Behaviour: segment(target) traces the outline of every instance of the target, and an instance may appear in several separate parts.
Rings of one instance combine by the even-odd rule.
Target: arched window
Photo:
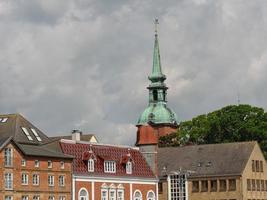
[[[147,200],[155,200],[155,193],[152,191],[148,191],[147,196]]]
[[[132,174],[132,162],[130,161],[129,160],[126,164],[126,174]]]
[[[140,191],[138,190],[137,189],[134,193],[134,198],[132,199],[137,200],[142,200],[142,195]]]
[[[82,188],[79,192],[79,200],[89,200],[89,196],[87,190],[84,188]]]
[[[94,172],[94,161],[91,157],[88,161],[88,172]]]

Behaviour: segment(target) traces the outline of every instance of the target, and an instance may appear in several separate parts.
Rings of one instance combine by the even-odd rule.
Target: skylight
[[[42,140],[38,134],[35,129],[31,128],[31,130],[38,141],[42,141]]]
[[[3,123],[4,123],[9,119],[7,118],[0,118],[0,122]]]
[[[28,140],[32,141],[33,139],[26,128],[25,127],[21,127],[26,136],[27,136]]]

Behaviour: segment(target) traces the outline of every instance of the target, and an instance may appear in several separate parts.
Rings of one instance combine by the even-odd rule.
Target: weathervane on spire
[[[154,22],[155,26],[155,34],[157,34],[158,30],[158,26],[159,22],[157,18],[156,17]]]

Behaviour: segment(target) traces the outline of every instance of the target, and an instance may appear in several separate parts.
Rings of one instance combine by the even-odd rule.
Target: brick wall
[[[39,195],[41,200],[42,199],[46,200],[51,195],[55,196],[55,200],[59,199],[59,196],[65,196],[67,200],[71,200],[71,168],[72,170],[71,160],[64,160],[51,158],[37,157],[28,157],[23,155],[16,147],[12,142],[5,147],[11,148],[13,151],[13,165],[10,167],[6,167],[4,163],[4,148],[0,153],[0,200],[4,199],[5,195],[12,195],[14,200],[21,200],[22,195],[29,195],[29,199],[32,199],[34,195]],[[4,180],[4,173],[9,172],[13,174],[13,189],[9,191],[5,189]],[[22,185],[22,173],[26,173],[28,176],[28,185]],[[33,174],[39,174],[39,185],[33,185]],[[48,186],[48,175],[54,175],[54,186]],[[59,186],[59,176],[62,175],[65,177],[65,186]],[[52,160],[52,168],[48,168],[48,160]],[[22,166],[21,162],[24,158],[26,161],[26,166]],[[35,160],[39,160],[39,167],[35,167]],[[61,161],[64,161],[64,169],[61,169]]]

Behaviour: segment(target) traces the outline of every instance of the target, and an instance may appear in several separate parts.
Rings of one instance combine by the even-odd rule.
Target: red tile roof
[[[65,154],[69,154],[75,157],[73,161],[73,170],[74,174],[81,175],[108,176],[140,177],[149,178],[155,178],[154,174],[146,162],[140,151],[136,149],[116,146],[106,145],[79,143],[69,143],[62,141],[60,143],[62,150]],[[116,173],[104,173],[104,160],[111,160],[116,162]],[[95,163],[95,172],[88,172],[87,165],[87,158],[88,160],[92,154],[96,158]],[[132,174],[126,174],[125,161],[125,156],[130,156],[130,160],[134,163],[133,164]]]

